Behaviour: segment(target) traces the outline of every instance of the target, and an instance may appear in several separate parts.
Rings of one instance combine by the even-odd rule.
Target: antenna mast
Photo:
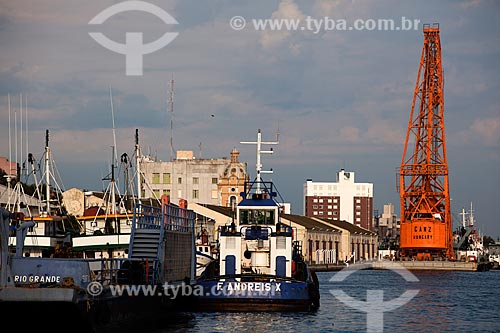
[[[261,158],[260,154],[273,154],[273,149],[267,150],[262,150],[261,147],[264,144],[275,145],[280,143],[276,141],[272,142],[263,142],[261,139],[261,131],[262,130],[258,129],[258,133],[257,142],[240,142],[240,144],[253,144],[257,145],[257,151],[256,174],[256,193],[261,193],[260,190],[260,184],[262,181],[261,174],[265,173],[266,174],[271,174],[273,173],[272,169],[268,171],[266,171],[262,170]]]
[[[174,103],[174,85],[173,74],[172,77],[170,85],[170,102],[169,100],[170,108],[170,161],[173,161],[174,150],[173,145],[173,123]]]

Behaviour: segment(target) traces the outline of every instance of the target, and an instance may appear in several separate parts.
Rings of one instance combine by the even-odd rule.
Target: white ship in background
[[[453,243],[454,249],[456,253],[456,258],[461,261],[480,261],[485,256],[487,251],[483,245],[483,238],[476,226],[476,223],[472,206],[472,201],[471,206],[468,212],[463,207],[460,214],[461,216],[461,224],[455,231],[453,235],[454,238]]]

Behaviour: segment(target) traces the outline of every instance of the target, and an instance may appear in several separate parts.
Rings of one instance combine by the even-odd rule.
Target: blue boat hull
[[[316,286],[312,283],[302,281],[288,280],[282,280],[276,281],[270,280],[248,279],[242,278],[241,281],[226,279],[215,279],[198,281],[195,288],[196,292],[191,298],[190,309],[197,311],[249,312],[256,311],[296,311],[303,312],[315,310],[319,305],[319,293]]]

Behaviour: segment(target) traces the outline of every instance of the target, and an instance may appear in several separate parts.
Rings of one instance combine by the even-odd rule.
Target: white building
[[[244,182],[247,180],[246,163],[239,162],[238,158],[239,152],[234,149],[231,153],[231,158],[201,159],[194,158],[193,151],[177,151],[176,160],[165,162],[158,162],[146,159],[142,161],[140,166],[142,175],[141,187],[141,197],[159,198],[163,195],[170,195],[170,201],[176,203],[181,199],[191,202],[229,206],[232,199],[239,203],[239,194],[243,189]]]
[[[355,172],[348,172],[342,169],[337,173],[336,182],[314,182],[309,178],[304,184],[304,216],[322,218],[337,221],[347,221],[363,228],[370,230],[372,229],[373,206],[373,183],[355,183]]]

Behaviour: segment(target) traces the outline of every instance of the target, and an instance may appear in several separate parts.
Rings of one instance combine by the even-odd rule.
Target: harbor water
[[[436,271],[412,271],[417,280],[409,281],[408,276],[402,276],[390,270],[358,270],[349,275],[339,279],[338,272],[317,272],[321,289],[321,307],[314,313],[218,313],[203,312],[195,313],[177,313],[168,315],[176,318],[169,318],[150,332],[162,333],[171,332],[366,332],[383,330],[385,332],[500,332],[500,270],[492,270],[484,272]],[[373,325],[369,320],[366,312],[348,306],[331,293],[340,290],[362,305],[366,304],[368,291],[378,291],[378,295],[383,294],[383,302],[371,303],[368,311],[382,312],[382,326]],[[390,301],[396,299],[409,290],[418,290],[417,294],[406,303],[390,310]]]

